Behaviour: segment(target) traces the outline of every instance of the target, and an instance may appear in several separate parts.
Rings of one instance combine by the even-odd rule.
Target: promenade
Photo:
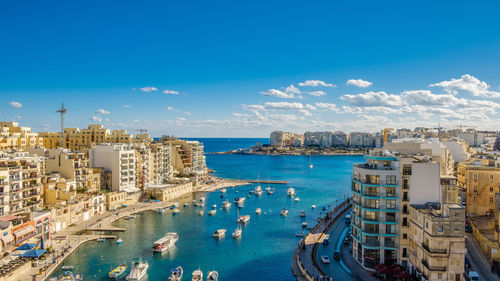
[[[344,213],[350,209],[351,205],[350,201],[346,200],[325,215],[306,236],[300,241],[293,254],[292,253],[291,268],[292,272],[296,279],[300,281],[305,280],[328,280],[327,275],[322,269],[317,262],[316,259],[317,246],[322,243],[325,238],[328,238],[327,232],[331,227]]]

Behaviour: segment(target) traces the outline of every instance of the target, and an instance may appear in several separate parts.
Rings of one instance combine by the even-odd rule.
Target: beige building
[[[300,134],[290,132],[274,131],[270,134],[270,145],[272,146],[283,147],[289,147],[294,146],[299,147],[303,145],[304,143],[304,136]]]
[[[164,140],[160,139],[160,142],[171,146],[171,161],[174,171],[179,174],[190,175],[195,184],[200,183],[207,179],[208,173],[204,153],[204,148],[203,144],[197,141],[192,141],[173,139]]]
[[[19,127],[18,122],[0,122],[0,150],[17,149],[23,149],[30,148],[39,147],[43,145],[43,140],[38,134],[31,131],[31,128],[27,127]]]
[[[106,210],[111,211],[115,210],[122,206],[122,205],[126,203],[127,193],[125,192],[110,192],[105,194],[105,202]]]
[[[181,184],[171,184],[151,185],[145,188],[145,196],[150,199],[160,200],[161,201],[167,201],[176,199],[180,197],[193,191],[193,187],[192,182]]]

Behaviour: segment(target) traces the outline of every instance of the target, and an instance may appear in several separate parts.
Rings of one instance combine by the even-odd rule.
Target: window
[[[473,179],[474,181],[478,181],[478,174],[476,173],[474,174],[473,175]]]
[[[491,185],[490,190],[490,192],[493,192],[493,187]]]
[[[443,232],[443,226],[438,226],[438,232]]]
[[[493,204],[493,197],[490,197],[490,204]]]
[[[474,191],[473,189],[474,193],[477,193],[478,192],[478,188],[476,184],[474,187]]]
[[[396,200],[386,200],[386,208],[389,209],[396,209]]]
[[[408,226],[408,221],[406,217],[404,218],[403,219],[403,226]]]
[[[411,165],[407,164],[404,164],[403,167],[403,175],[410,175],[412,174]]]
[[[491,174],[489,176],[489,181],[492,182],[494,181],[494,176],[495,175]]]
[[[409,187],[408,179],[404,179],[403,181],[403,185],[402,188],[404,189],[408,189]]]
[[[407,234],[405,232],[403,235],[403,239],[407,239]]]
[[[403,257],[407,257],[407,248],[403,248],[402,251],[403,249],[402,255]]]
[[[394,175],[387,175],[386,178],[386,184],[395,185],[396,183],[396,176]]]

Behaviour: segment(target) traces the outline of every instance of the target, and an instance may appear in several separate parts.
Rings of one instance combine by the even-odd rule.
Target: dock
[[[286,185],[290,183],[288,181],[272,180],[244,180],[247,182],[251,183],[255,183],[272,184],[284,184]]]

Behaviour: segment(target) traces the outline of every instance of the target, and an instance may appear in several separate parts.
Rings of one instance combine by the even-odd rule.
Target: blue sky
[[[68,106],[67,127],[85,127],[90,123],[101,123],[110,128],[149,129],[152,135],[172,134],[185,137],[204,136],[261,137],[276,129],[297,131],[318,130],[374,131],[386,127],[444,126],[452,128],[460,124],[495,130],[499,120],[500,96],[500,22],[499,1],[177,1],[9,1],[0,4],[0,110],[2,120],[15,120],[38,131],[58,131],[59,120],[55,111],[62,101]]]

